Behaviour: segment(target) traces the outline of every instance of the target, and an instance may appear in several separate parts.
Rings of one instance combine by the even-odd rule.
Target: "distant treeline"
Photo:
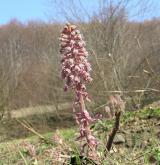
[[[107,100],[107,96],[112,94],[112,91],[118,91],[131,104],[131,108],[136,108],[139,104],[143,105],[149,100],[155,100],[159,98],[160,82],[160,20],[156,19],[150,21],[140,22],[132,22],[128,21],[122,10],[117,14],[101,19],[99,17],[95,17],[87,23],[76,23],[82,32],[86,43],[86,47],[90,55],[89,59],[92,65],[92,70],[93,82],[87,86],[93,102],[99,105],[105,103]],[[29,22],[26,26],[16,20],[13,20],[6,25],[0,27],[0,111],[8,110],[37,105],[44,105],[53,104],[57,105],[62,102],[71,101],[72,96],[71,92],[63,93],[63,84],[60,75],[60,65],[59,44],[59,37],[63,24],[54,23],[52,24],[48,24],[41,22]]]

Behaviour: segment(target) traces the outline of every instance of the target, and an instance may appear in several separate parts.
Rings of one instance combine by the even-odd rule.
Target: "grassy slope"
[[[121,128],[119,132],[125,139],[125,143],[118,144],[113,146],[115,150],[108,156],[107,161],[104,161],[104,164],[116,164],[124,165],[127,164],[135,165],[140,164],[142,165],[154,163],[160,161],[160,109],[155,109],[153,110],[141,110],[137,112],[126,112],[123,116],[121,123]],[[9,141],[4,143],[0,143],[0,165],[23,164],[33,164],[31,163],[38,164],[54,164],[51,160],[52,158],[47,153],[50,149],[54,148],[54,143],[53,146],[45,143],[36,136],[34,136],[24,139]],[[64,139],[65,144],[67,144],[67,150],[69,147],[73,148],[74,139],[75,135],[75,128],[71,129],[67,128],[68,129],[61,129],[60,134]],[[100,133],[97,131],[106,130],[107,133],[109,128],[108,126],[112,123],[104,120],[103,123],[98,123],[95,127],[95,132]],[[26,143],[34,145],[36,152],[36,157],[37,163],[34,159],[28,152],[26,148]],[[47,133],[43,135],[48,139],[52,140],[53,133]]]

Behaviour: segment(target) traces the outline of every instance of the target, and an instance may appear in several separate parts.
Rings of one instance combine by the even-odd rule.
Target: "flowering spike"
[[[87,60],[88,53],[85,48],[85,41],[83,41],[83,38],[76,26],[71,24],[67,23],[62,31],[60,39],[61,43],[60,44],[61,47],[60,52],[62,57],[61,62],[62,67],[61,76],[65,81],[65,90],[69,88],[76,89],[74,90],[80,91],[84,91],[86,87],[85,88],[86,83],[91,81],[92,79],[90,75],[91,67],[90,63]]]
[[[86,109],[85,106],[84,100],[86,100],[90,101],[88,94],[86,91],[86,83],[91,82],[92,80],[90,73],[91,69],[91,66],[87,59],[88,55],[88,53],[85,48],[85,42],[80,32],[76,26],[69,23],[67,23],[62,31],[60,39],[61,42],[60,45],[61,46],[60,51],[62,59],[61,60],[61,68],[62,66],[61,75],[65,82],[64,89],[66,91],[70,88],[74,90],[75,92],[75,104],[79,104],[80,112],[75,113],[76,123],[79,124],[80,130],[80,136],[76,139],[80,139],[85,138],[91,152],[95,152],[96,147],[97,149],[98,142],[96,138],[92,135],[89,124],[97,119],[92,118]]]

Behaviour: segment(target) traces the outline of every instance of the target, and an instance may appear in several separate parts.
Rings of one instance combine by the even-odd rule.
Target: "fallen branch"
[[[155,92],[160,92],[160,90],[151,88],[146,88],[148,89],[144,89],[132,90],[123,90],[109,91],[101,91],[104,93],[137,93],[148,92],[152,92],[150,91]]]

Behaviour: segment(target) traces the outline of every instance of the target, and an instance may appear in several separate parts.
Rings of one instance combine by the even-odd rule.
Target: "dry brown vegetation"
[[[82,23],[78,25],[83,29],[83,32],[88,45],[87,49],[91,55],[89,60],[91,61],[93,68],[92,74],[94,79],[93,83],[88,88],[91,95],[98,105],[106,102],[108,95],[114,91],[121,93],[126,99],[130,100],[130,106],[133,108],[137,108],[140,104],[142,105],[149,100],[154,100],[159,99],[159,92],[160,80],[158,74],[160,70],[159,64],[160,60],[159,55],[160,22],[158,19],[139,23],[128,21],[124,15],[118,13],[114,14],[102,22],[95,18],[89,23]],[[71,101],[71,94],[64,94],[62,89],[62,82],[59,75],[59,51],[58,39],[61,27],[61,24],[48,24],[36,22],[30,22],[26,25],[24,25],[15,20],[8,24],[0,27],[0,42],[1,46],[0,53],[0,77],[1,103],[0,101],[1,111],[6,110],[16,109],[24,107],[39,105],[49,105],[54,104],[58,106],[59,103]]]

